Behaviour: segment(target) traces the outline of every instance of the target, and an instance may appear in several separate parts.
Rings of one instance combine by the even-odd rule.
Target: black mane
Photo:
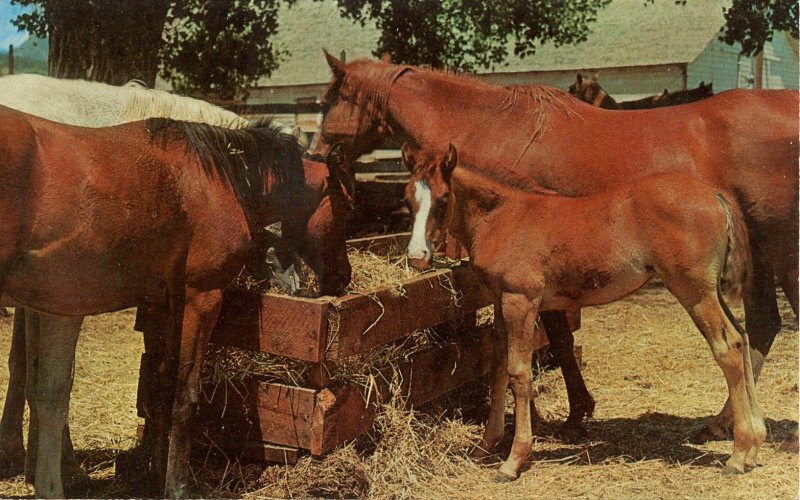
[[[232,188],[240,202],[248,207],[259,203],[264,188],[266,176],[271,175],[282,189],[292,191],[299,190],[304,184],[304,174],[302,162],[302,149],[294,136],[282,132],[267,119],[254,121],[250,126],[242,129],[230,129],[198,123],[178,121],[166,118],[150,118],[145,122],[151,140],[160,139],[163,147],[173,141],[185,142],[186,154],[196,154],[208,176],[216,175],[226,185]]]

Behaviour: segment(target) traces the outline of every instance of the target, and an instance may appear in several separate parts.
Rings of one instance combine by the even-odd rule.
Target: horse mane
[[[482,81],[471,75],[443,70],[418,68],[411,66],[392,65],[384,62],[360,59],[347,64],[345,78],[334,78],[323,98],[323,114],[327,113],[333,102],[337,98],[342,85],[347,85],[353,93],[355,102],[360,105],[359,123],[363,120],[386,120],[387,105],[391,88],[395,81],[406,73],[418,73],[450,84],[458,83],[478,89],[496,93],[501,99],[495,113],[511,112],[522,106],[527,106],[526,112],[533,113],[536,121],[530,144],[544,131],[548,114],[552,110],[561,111],[571,116],[579,116],[573,108],[574,101],[568,93],[555,87],[532,85],[515,85],[500,87]]]
[[[298,192],[306,182],[302,162],[302,150],[296,138],[289,134],[281,133],[278,126],[271,124],[269,119],[254,120],[247,128],[231,129],[200,123],[179,121],[169,118],[150,118],[145,121],[151,142],[160,138],[163,147],[174,141],[184,142],[186,154],[195,154],[207,175],[218,177],[224,185],[230,186],[243,205],[251,207],[260,202],[267,179],[270,175],[281,188],[290,192]]]
[[[123,86],[129,94],[125,102],[124,117],[125,121],[137,121],[152,117],[168,117],[174,120],[203,123],[226,128],[244,128],[249,125],[249,121],[230,111],[201,100],[172,94],[167,92],[146,88],[135,82],[130,82]]]

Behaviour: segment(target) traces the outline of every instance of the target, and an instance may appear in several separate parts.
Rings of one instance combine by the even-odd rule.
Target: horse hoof
[[[490,454],[487,450],[480,446],[475,446],[469,453],[469,457],[473,460],[480,461],[484,460],[490,456]]]
[[[724,476],[726,476],[739,475],[744,473],[745,472],[734,467],[726,465],[723,469],[722,474]]]
[[[20,461],[9,458],[0,454],[0,479],[7,479],[18,475],[24,472],[24,465],[21,464]],[[24,463],[24,458],[22,462]]]
[[[85,472],[82,468],[76,465],[77,469],[66,471],[64,473],[63,481],[65,490],[68,490],[78,492],[84,492],[91,484],[91,480],[89,474]]]
[[[583,425],[570,425],[564,424],[559,430],[556,435],[559,440],[565,443],[572,444],[578,444],[587,440],[588,440],[588,433]]]
[[[786,438],[781,444],[778,451],[792,453],[796,454],[800,452],[800,442],[798,442],[798,437],[795,435]]]
[[[693,444],[702,444],[706,443],[710,441],[727,440],[728,438],[727,434],[722,435],[721,431],[715,431],[706,424],[702,429],[695,434],[689,438],[689,442]]]
[[[500,484],[509,483],[514,481],[517,479],[515,476],[511,476],[500,471],[498,471],[495,476],[495,482]]]

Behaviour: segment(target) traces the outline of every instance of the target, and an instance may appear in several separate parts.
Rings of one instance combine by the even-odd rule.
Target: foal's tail
[[[727,244],[725,252],[724,266],[720,278],[719,291],[729,297],[740,297],[750,289],[752,276],[752,267],[749,236],[742,212],[737,204],[731,201],[725,194],[717,193],[716,197],[721,206],[726,218],[727,226]]]

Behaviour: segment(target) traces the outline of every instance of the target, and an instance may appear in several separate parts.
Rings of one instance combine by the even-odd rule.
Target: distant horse
[[[0,104],[53,121],[88,127],[104,127],[152,117],[164,117],[231,128],[247,127],[249,121],[231,112],[203,101],[150,89],[136,80],[119,87],[96,82],[60,79],[39,75],[21,74],[0,77]],[[9,361],[9,385],[0,422],[0,458],[6,475],[14,475],[19,471],[25,458],[22,435],[22,424],[25,394],[25,330],[26,318],[30,328],[38,328],[40,324],[35,311],[24,312],[21,308],[16,311]],[[67,472],[65,481],[82,482],[88,478],[75,460],[68,428],[64,437],[64,465]],[[32,452],[27,459],[28,479],[33,480],[36,454]],[[71,318],[64,318],[65,324],[81,324]],[[36,431],[35,425],[29,429]]]
[[[63,497],[60,470],[62,436],[68,408],[71,373],[78,328],[48,328],[53,315],[78,317],[149,303],[169,311],[170,320],[163,337],[164,362],[159,368],[159,407],[154,422],[161,427],[155,435],[170,442],[156,449],[156,484],[166,484],[167,496],[186,495],[191,423],[198,399],[200,369],[205,347],[220,310],[222,290],[235,278],[251,249],[254,230],[280,220],[284,236],[319,276],[322,293],[339,293],[350,280],[350,268],[345,247],[346,191],[342,175],[319,163],[303,162],[297,140],[259,122],[239,131],[157,118],[108,128],[92,129],[58,124],[2,107],[0,113],[0,275],[3,305],[25,306],[37,310],[42,324],[28,344],[38,345],[38,366],[27,386],[37,387],[30,404],[39,426],[35,483],[37,496]]]
[[[744,302],[748,329],[752,340],[754,369],[757,374],[780,326],[774,279],[776,275],[796,314],[798,309],[798,143],[798,92],[774,90],[729,90],[688,106],[655,109],[647,112],[601,110],[574,99],[565,92],[551,87],[496,87],[469,77],[360,59],[346,64],[326,54],[333,77],[323,97],[323,123],[313,152],[324,153],[333,143],[344,142],[352,157],[374,150],[385,138],[436,149],[452,142],[465,162],[482,168],[508,171],[564,196],[584,196],[658,172],[684,172],[733,194],[745,213],[754,260],[754,295]],[[543,316],[544,326],[566,378],[571,407],[566,430],[572,434],[584,432],[580,423],[593,401],[586,389],[571,350],[572,338],[562,312]],[[709,428],[717,434],[729,424],[729,404]],[[768,124],[753,128],[752,123]]]
[[[721,296],[720,285],[723,269],[730,269],[734,282],[748,275],[749,245],[741,214],[726,194],[686,174],[659,174],[579,199],[537,193],[529,181],[520,182],[520,190],[508,186],[515,181],[490,179],[492,173],[457,162],[457,154],[452,145],[445,157],[412,150],[404,143],[401,158],[412,174],[406,190],[415,225],[408,249],[409,258],[420,253],[414,245],[430,246],[445,227],[466,247],[478,280],[494,303],[496,323],[490,413],[481,448],[490,451],[503,438],[505,395],[510,376],[515,400],[515,434],[510,455],[498,471],[499,480],[514,480],[531,450],[531,358],[534,347],[534,327],[539,311],[598,305],[615,301],[639,289],[657,274],[690,315],[708,343],[726,378],[734,417],[734,448],[725,471],[741,473],[756,467],[758,450],[767,433],[756,399],[747,336],[730,313]],[[420,263],[423,268],[431,258],[427,253]]]
[[[665,88],[662,94],[631,101],[618,102],[605,91],[600,85],[596,74],[589,77],[584,77],[579,73],[575,82],[569,88],[569,93],[586,103],[606,109],[649,109],[684,104],[704,99],[713,95],[713,83],[706,84],[702,80],[698,88],[678,91],[671,93]]]

